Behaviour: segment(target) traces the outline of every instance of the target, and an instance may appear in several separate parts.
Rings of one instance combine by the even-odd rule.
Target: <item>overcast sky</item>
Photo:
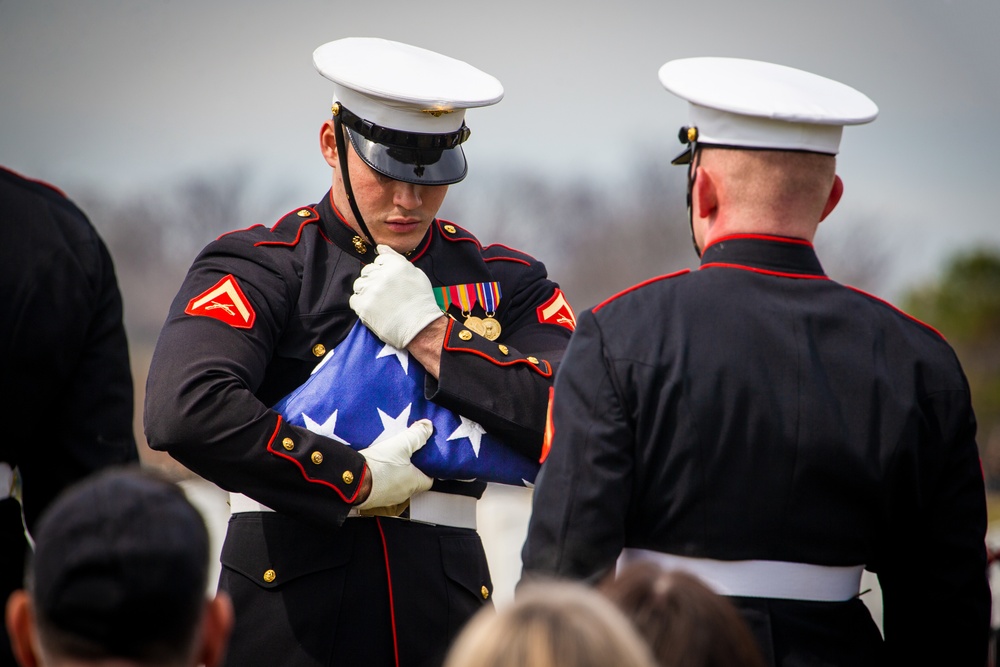
[[[1000,152],[1000,8],[998,0],[710,0],[698,2],[638,1],[381,2],[184,0],[0,0],[0,164],[73,190],[98,187],[117,193],[141,190],[182,177],[247,164],[270,181],[291,186],[288,208],[317,199],[329,185],[329,173],[317,149],[318,127],[328,113],[332,88],[311,66],[311,53],[320,43],[347,36],[375,36],[404,41],[463,59],[497,77],[505,85],[505,100],[493,107],[468,112],[470,180],[480,183],[502,169],[540,177],[614,182],[630,174],[630,165],[657,152],[677,152],[676,130],[686,119],[686,106],[661,88],[656,70],[669,59],[702,55],[746,57],[796,66],[845,82],[868,94],[880,107],[880,118],[871,125],[846,129],[838,168],[847,188],[840,215],[862,216],[886,231],[915,273],[935,270],[946,252],[980,244],[1000,245],[996,159]]]

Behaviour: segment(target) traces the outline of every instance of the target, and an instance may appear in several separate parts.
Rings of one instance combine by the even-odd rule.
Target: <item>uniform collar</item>
[[[804,239],[758,234],[737,234],[718,239],[706,248],[701,259],[701,269],[727,266],[754,269],[773,273],[821,277],[825,275],[812,244]]]
[[[364,263],[371,263],[377,256],[373,245],[348,225],[332,203],[332,189],[319,202],[315,208],[321,218],[324,231],[335,244]],[[413,261],[425,251],[429,244],[436,224],[431,224],[427,234],[414,250],[406,256]]]

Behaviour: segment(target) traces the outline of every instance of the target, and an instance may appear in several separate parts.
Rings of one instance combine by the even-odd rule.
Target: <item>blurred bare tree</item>
[[[144,192],[124,198],[115,198],[99,192],[88,192],[76,199],[93,221],[112,253],[124,298],[126,326],[133,344],[144,345],[154,343],[171,302],[189,266],[197,254],[207,243],[225,232],[258,224],[271,225],[277,220],[278,202],[287,201],[287,187],[275,186],[266,192],[254,185],[249,168],[240,166],[203,176],[192,176],[159,190]]]
[[[523,250],[544,261],[577,312],[595,305],[622,290],[647,279],[698,264],[691,242],[684,196],[685,170],[670,166],[665,158],[632,164],[614,183],[558,182],[512,173],[502,173],[482,181],[453,188],[440,215],[470,229],[485,243],[499,243]],[[137,433],[141,442],[141,401],[150,355],[169,307],[190,264],[203,246],[224,232],[260,224],[270,226],[290,208],[310,202],[295,200],[291,184],[257,184],[249,167],[238,167],[192,177],[145,192],[123,197],[94,191],[75,197],[91,218],[112,252],[125,304],[125,318],[132,351],[137,393]],[[891,270],[883,239],[874,234],[869,220],[841,220],[829,230],[821,229],[817,245],[829,274],[842,282],[878,293],[882,277]]]

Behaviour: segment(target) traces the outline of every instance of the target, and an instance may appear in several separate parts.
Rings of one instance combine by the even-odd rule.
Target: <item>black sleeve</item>
[[[517,271],[516,280],[510,281],[516,286],[505,310],[501,337],[494,342],[470,331],[456,321],[449,322],[442,354],[439,380],[428,380],[428,398],[473,420],[523,454],[537,460],[541,452],[549,390],[573,328],[541,321],[538,309],[547,302],[563,296],[557,284],[548,279],[543,265],[534,261],[529,267],[513,266]]]
[[[146,438],[154,449],[165,450],[187,467],[225,489],[240,492],[276,510],[327,525],[341,525],[355,499],[367,470],[362,456],[348,446],[288,423],[253,394],[262,382],[287,318],[291,317],[301,279],[294,267],[273,259],[236,234],[214,242],[195,260],[172,306],[155,351],[148,376],[145,415]],[[215,318],[185,313],[190,304],[216,285],[226,286],[229,279],[254,315],[248,326],[233,326]]]
[[[917,451],[923,459],[899,461],[900,474],[916,492],[897,494],[908,503],[893,508],[897,527],[888,538],[885,560],[877,565],[883,600],[885,638],[892,664],[939,664],[980,666],[986,664],[991,608],[985,544],[986,520],[984,483],[975,440],[976,425],[967,391],[941,391],[925,399],[921,405],[929,435]]]
[[[555,576],[596,581],[613,567],[624,544],[625,520],[634,477],[633,433],[627,421],[611,364],[606,355],[601,328],[591,312],[582,315],[556,379],[552,412],[554,432],[549,453],[541,469],[534,492],[533,509],[522,554],[524,577]]]
[[[29,531],[48,504],[67,486],[104,467],[138,461],[133,428],[133,387],[127,342],[122,319],[122,301],[110,253],[84,214],[61,195],[37,187],[30,194],[3,187],[4,271],[12,272],[4,294],[3,376],[9,398],[4,409],[12,426],[7,446],[15,450],[2,456],[18,467],[22,486],[22,503]]]

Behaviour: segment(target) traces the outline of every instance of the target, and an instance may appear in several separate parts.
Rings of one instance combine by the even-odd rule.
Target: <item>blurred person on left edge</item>
[[[5,386],[0,411],[6,429],[0,448],[0,594],[0,603],[22,585],[28,539],[44,509],[69,485],[105,467],[139,460],[133,430],[133,386],[120,292],[111,255],[87,216],[58,188],[0,167],[0,282],[4,292],[0,304],[0,378]],[[0,624],[0,667],[15,665],[4,629]]]

